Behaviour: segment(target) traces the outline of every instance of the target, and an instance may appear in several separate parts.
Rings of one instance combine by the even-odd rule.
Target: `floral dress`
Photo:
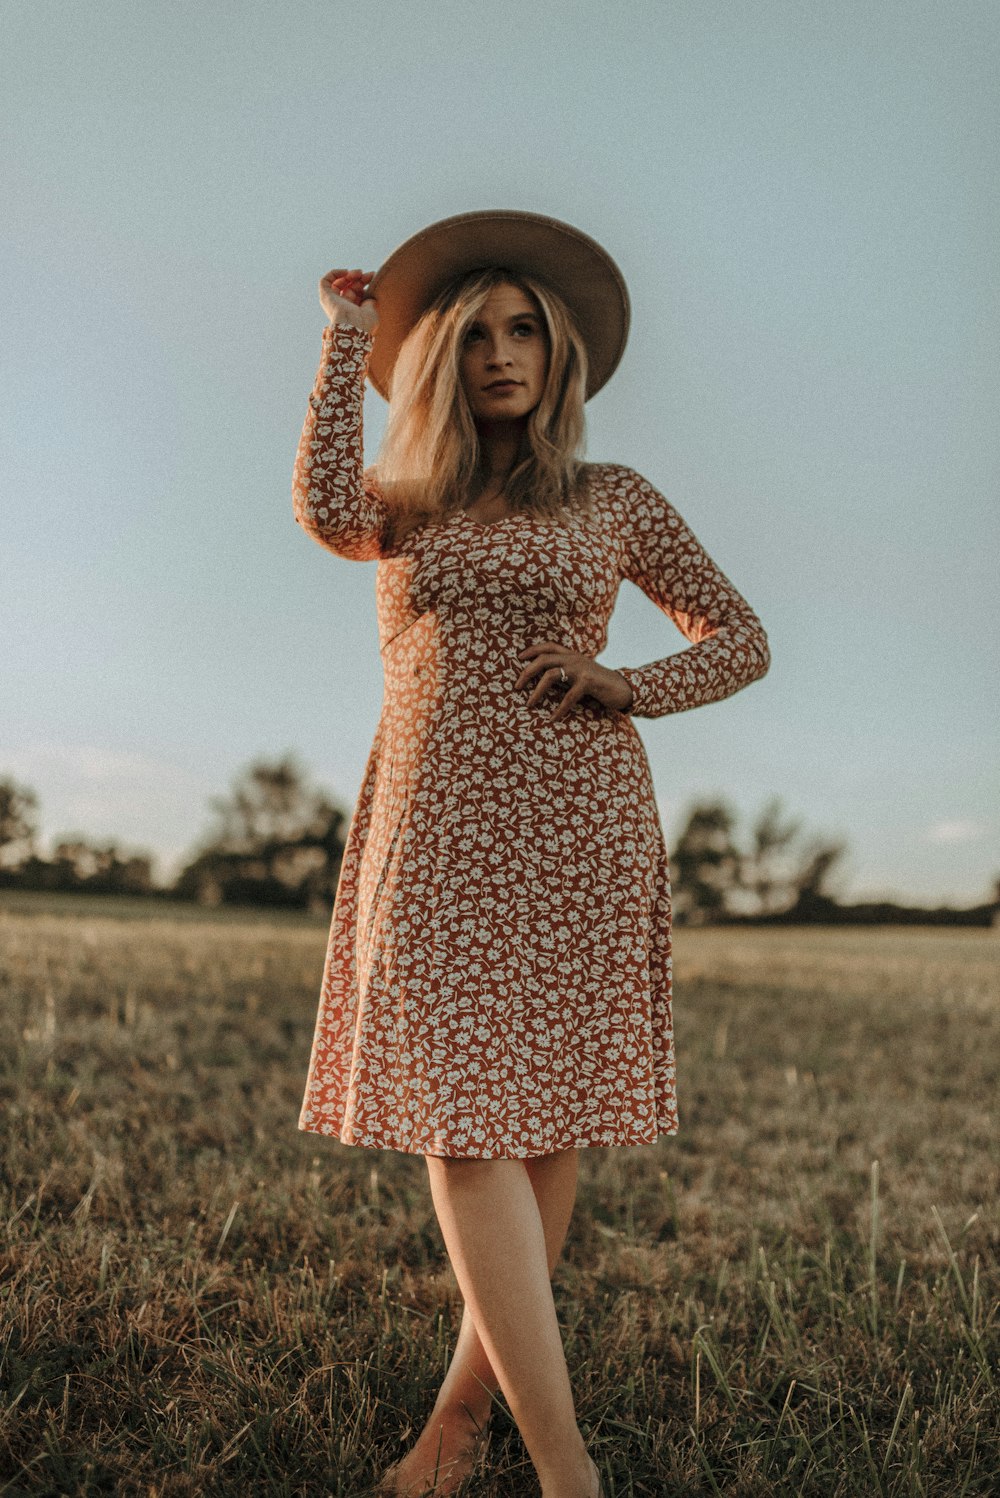
[[[762,624],[660,492],[634,470],[616,463],[590,465],[596,523],[577,516],[555,525],[523,512],[484,525],[463,512],[392,541],[387,504],[362,456],[362,406],[371,334],[333,323],[322,331],[322,355],[295,460],[292,503],[297,523],[338,558],[376,562],[375,589],[384,684],[382,709],[349,828],[332,918],[299,1128],[361,1147],[470,1158],[527,1158],[573,1147],[646,1145],[677,1130],[671,991],[671,908],[668,860],[647,755],[632,717],[656,717],[723,699],[766,673],[770,657]],[[585,696],[564,719],[551,722],[558,686],[527,707],[531,686],[516,690],[525,645],[547,639],[594,657],[606,646],[607,627],[622,578],[637,584],[692,644],[645,666],[619,668],[634,692],[629,710],[615,711]]]

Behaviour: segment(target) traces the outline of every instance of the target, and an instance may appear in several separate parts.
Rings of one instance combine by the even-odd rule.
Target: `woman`
[[[425,1430],[381,1483],[384,1494],[453,1493],[484,1452],[493,1393],[502,1390],[548,1498],[596,1498],[602,1485],[579,1429],[550,1284],[573,1210],[580,1148],[647,1144],[676,1131],[670,973],[670,894],[667,858],[646,753],[631,718],[659,716],[725,698],[767,672],[768,644],[759,620],[660,492],[628,466],[582,462],[583,404],[611,375],[623,351],[630,309],[621,274],[602,248],[570,226],[530,213],[463,214],[415,234],[376,273],[332,271],[320,281],[320,300],[330,320],[295,462],[294,517],[321,544],[343,558],[373,561],[386,694],[348,836],[332,922],[300,1128],[356,1145],[425,1155],[432,1199],[465,1307],[456,1349]],[[644,666],[610,669],[597,662],[621,578],[634,581],[687,636],[689,648]],[[366,374],[391,405],[377,464],[362,468],[362,403]]]

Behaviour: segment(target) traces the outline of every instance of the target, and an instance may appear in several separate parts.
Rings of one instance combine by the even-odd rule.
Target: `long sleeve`
[[[309,401],[295,460],[292,486],[294,518],[318,543],[342,557],[355,560],[373,560],[380,556],[389,518],[387,504],[372,476],[363,469],[363,398],[372,334],[349,325],[332,323],[323,328],[321,360]]]
[[[633,689],[633,701],[625,711],[635,717],[658,717],[724,699],[766,674],[770,664],[769,642],[758,616],[708,555],[668,500],[634,470],[615,465],[615,487],[628,508],[624,531],[623,575],[634,583],[668,616],[691,643],[689,648],[643,666],[616,668]]]

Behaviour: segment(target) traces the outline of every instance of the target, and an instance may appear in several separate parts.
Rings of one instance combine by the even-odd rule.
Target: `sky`
[[[333,557],[292,520],[292,464],[322,345],[318,279],[333,267],[375,269],[401,241],[436,219],[479,208],[522,208],[571,222],[604,245],[624,273],[633,305],[629,344],[614,379],[588,403],[588,458],[633,466],[667,496],[763,620],[773,652],[769,676],[723,703],[635,723],[646,746],[669,848],[691,803],[722,795],[748,825],[773,795],[813,833],[847,842],[836,894],[962,904],[987,899],[1000,869],[997,586],[1000,375],[997,255],[1000,13],[993,0],[795,0],[505,4],[211,0],[80,5],[4,0],[0,71],[3,326],[0,455],[0,773],[37,792],[43,851],[70,834],[154,854],[156,877],[172,877],[213,822],[209,806],[253,760],[295,754],[315,784],[352,809],[383,702],[372,564]],[[643,665],[686,645],[678,631],[633,584],[623,582],[602,664]],[[365,462],[374,462],[387,408],[372,389],[365,399]]]

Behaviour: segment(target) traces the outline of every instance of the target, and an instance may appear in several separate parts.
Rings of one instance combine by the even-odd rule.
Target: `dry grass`
[[[430,1409],[461,1310],[418,1158],[352,1149],[296,1130],[325,942],[325,923],[264,918],[148,919],[139,908],[91,905],[70,915],[40,901],[0,909],[0,1082],[6,1120],[1,1185],[0,1494],[362,1494]],[[998,1177],[995,1107],[1000,1049],[1000,938],[984,931],[680,932],[677,967],[681,1134],[645,1149],[584,1151],[577,1211],[555,1289],[582,1422],[610,1495],[989,1494],[1000,1470],[997,1391]],[[521,1441],[501,1400],[483,1498],[538,1493]]]

